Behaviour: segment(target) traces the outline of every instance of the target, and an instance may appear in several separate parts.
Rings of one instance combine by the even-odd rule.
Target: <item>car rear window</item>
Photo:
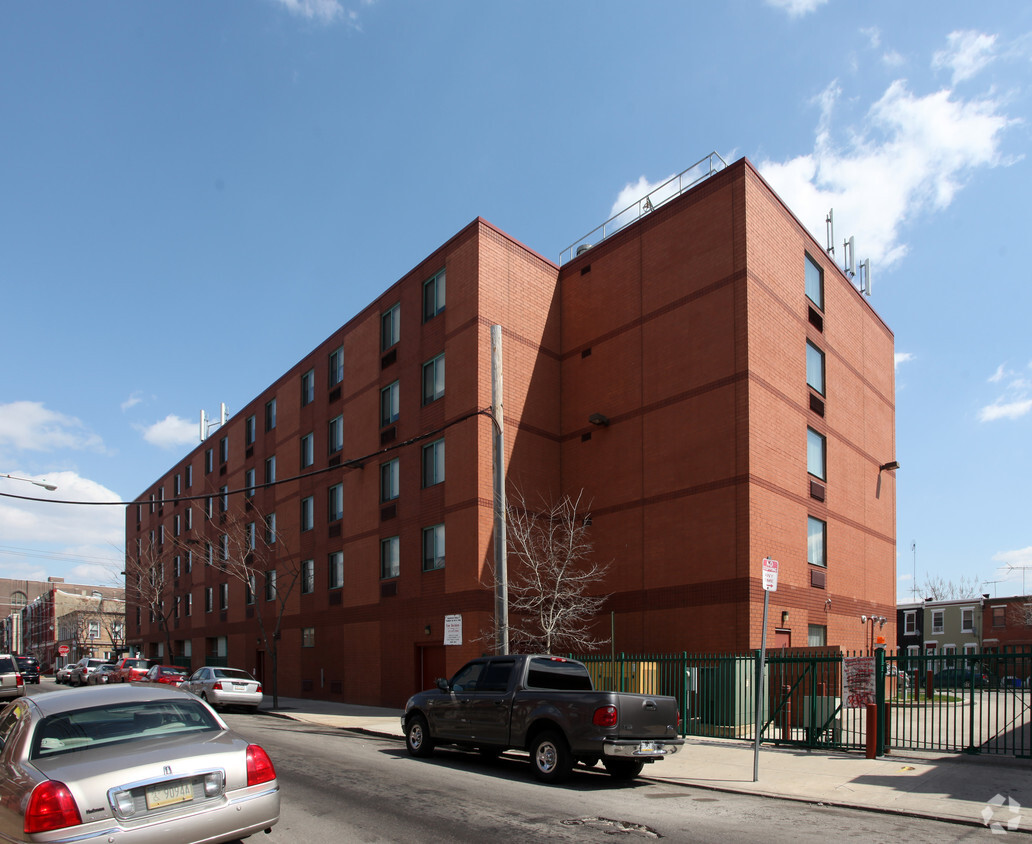
[[[0,657],[0,673],[13,673],[17,671],[13,661],[10,657]]]
[[[245,671],[238,669],[228,669],[216,668],[213,673],[216,678],[237,680],[242,681],[252,681],[255,679]]]
[[[554,690],[565,690],[588,691],[592,690],[591,678],[583,664],[559,658],[535,658],[531,660],[527,678],[527,687]]]
[[[30,759],[42,759],[110,744],[133,742],[184,734],[217,731],[223,729],[199,701],[185,699],[179,700],[145,701],[75,710],[46,717],[37,724],[31,747]]]

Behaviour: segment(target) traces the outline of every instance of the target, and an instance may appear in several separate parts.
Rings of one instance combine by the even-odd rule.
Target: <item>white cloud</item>
[[[974,76],[993,60],[996,40],[996,36],[972,31],[954,31],[947,36],[947,48],[934,53],[931,65],[934,70],[945,69],[952,71],[952,84],[967,80]]]
[[[292,14],[306,19],[328,24],[343,18],[354,19],[354,13],[348,13],[339,0],[276,0],[279,4],[287,9]]]
[[[978,414],[979,421],[990,422],[1002,419],[1018,419],[1032,412],[1032,378],[1026,378],[1008,368],[1002,363],[988,379],[988,383],[999,384],[1006,382],[1003,388],[1003,394],[999,396],[990,404],[983,407]]]
[[[0,447],[6,446],[18,451],[41,451],[48,452],[63,448],[79,450],[105,451],[101,438],[86,429],[80,420],[48,409],[40,402],[16,401],[11,403],[0,405]]]
[[[115,556],[115,550],[123,547],[125,508],[115,503],[120,500],[117,494],[97,483],[71,472],[57,472],[47,476],[48,481],[58,487],[54,493],[27,487],[17,492],[42,500],[24,500],[0,496],[0,535],[5,543],[20,544],[31,543],[37,546],[88,546],[108,549],[107,556]],[[81,502],[85,504],[68,504],[52,503],[46,499]]]
[[[1017,419],[1028,414],[1032,409],[1032,398],[1004,402],[998,399],[993,404],[983,407],[979,413],[979,421],[988,422],[1004,419]]]
[[[821,109],[813,152],[783,162],[763,161],[758,166],[763,175],[815,236],[824,239],[827,209],[834,208],[838,232],[856,233],[858,259],[868,258],[883,266],[892,266],[906,255],[907,247],[900,237],[904,225],[927,213],[947,207],[974,169],[1003,165],[999,146],[1001,133],[1016,122],[1001,112],[1002,102],[990,98],[957,99],[949,89],[921,96],[911,93],[903,80],[896,80],[869,109],[864,123],[839,146],[833,138],[833,113],[842,92],[837,81],[830,84],[817,99]]]
[[[662,191],[656,192],[659,187],[669,182],[672,176],[668,176],[656,182],[649,181],[642,175],[636,183],[627,183],[617,196],[610,211],[610,217],[615,218],[615,227],[619,227],[637,219],[639,209],[635,207],[638,202],[647,196],[654,207],[671,198],[677,190],[677,182],[666,186]]]
[[[139,404],[143,401],[140,391],[134,391],[120,406],[123,412]]]
[[[912,353],[902,352],[897,352],[894,356],[894,368],[898,370],[899,366],[904,363],[914,360],[914,356]]]
[[[1000,364],[994,374],[987,379],[991,383],[998,383],[1003,380],[1007,372],[1004,364]]]
[[[826,4],[828,0],[766,0],[768,5],[786,12],[791,17],[800,17],[815,11],[821,6]]]
[[[199,439],[197,423],[184,419],[173,414],[170,414],[163,419],[149,426],[136,426],[143,434],[143,438],[149,443],[166,449],[194,443]]]

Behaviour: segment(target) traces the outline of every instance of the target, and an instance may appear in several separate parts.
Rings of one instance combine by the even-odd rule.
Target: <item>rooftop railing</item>
[[[635,203],[629,206],[572,244],[560,253],[559,262],[560,266],[670,200],[675,198],[695,185],[726,167],[726,163],[717,152],[712,153],[653,189]]]

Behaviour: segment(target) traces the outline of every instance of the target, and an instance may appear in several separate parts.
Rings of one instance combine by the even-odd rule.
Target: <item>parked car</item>
[[[71,685],[78,686],[82,686],[87,684],[90,674],[99,666],[105,664],[105,660],[98,658],[84,657],[76,664],[72,671],[69,681]]]
[[[24,655],[16,655],[15,658],[18,669],[22,676],[25,684],[39,684],[40,680],[40,667],[38,662],[35,657]]]
[[[149,659],[137,657],[127,657],[119,660],[115,663],[115,672],[109,682],[119,682],[123,683],[141,679],[146,673],[152,663]]]
[[[685,742],[678,734],[680,716],[677,701],[674,697],[595,690],[587,668],[578,661],[551,656],[507,655],[471,660],[449,680],[439,679],[435,688],[409,698],[401,722],[410,756],[429,757],[437,744],[453,744],[463,748],[475,748],[488,755],[513,748],[527,751],[534,776],[544,783],[558,783],[568,778],[575,762],[593,766],[601,759],[607,770],[615,779],[628,780],[638,777],[644,765],[678,752]]]
[[[0,714],[0,770],[19,772],[17,777],[3,777],[0,822],[5,841],[114,841],[129,844],[168,841],[230,842],[270,828],[280,820],[280,794],[274,766],[264,749],[232,731],[216,713],[196,697],[168,687],[110,684],[96,688],[27,697],[11,702]]]
[[[178,686],[182,681],[186,679],[187,675],[185,670],[176,666],[160,665],[153,665],[148,670],[144,676],[133,682],[139,683],[156,684]]]
[[[15,658],[9,654],[0,654],[0,698],[5,699],[24,695],[25,690],[23,677],[18,670]]]
[[[88,675],[87,682],[88,685],[101,685],[109,682],[115,667],[113,663],[106,663],[99,666],[92,672]]]
[[[205,666],[194,671],[192,675],[181,684],[181,688],[198,696],[216,708],[234,706],[242,707],[251,712],[255,712],[263,700],[263,692],[261,684],[246,671],[234,668]]]
[[[70,663],[58,668],[55,672],[55,682],[59,684],[70,684],[72,671],[76,668],[76,663]]]
[[[1027,688],[1027,681],[1019,677],[1011,675],[1004,676],[999,679],[999,687],[1007,689],[1018,689]]]
[[[950,668],[941,670],[933,675],[932,681],[934,689],[942,689],[988,688],[991,684],[988,675],[979,671],[969,668]]]

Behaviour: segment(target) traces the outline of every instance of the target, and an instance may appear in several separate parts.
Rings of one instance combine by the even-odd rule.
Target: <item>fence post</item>
[[[876,704],[866,704],[866,758],[871,759],[876,758],[877,730],[877,722],[878,720]]]
[[[884,755],[886,746],[886,713],[887,709],[885,695],[885,646],[879,646],[875,652],[875,678],[876,682],[875,695],[877,718],[877,737],[876,752],[878,756]]]

